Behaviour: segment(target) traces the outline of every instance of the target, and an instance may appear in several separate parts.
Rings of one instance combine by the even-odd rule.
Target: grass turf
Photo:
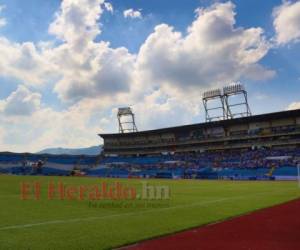
[[[149,185],[169,185],[171,192],[170,200],[158,200],[146,201],[142,200],[128,201],[98,201],[91,207],[88,200],[81,201],[77,200],[47,200],[47,187],[51,179],[55,183],[61,181],[66,185],[86,185],[99,184],[103,182],[112,183],[119,181],[123,185],[134,186],[140,194],[142,186],[141,180],[131,179],[102,179],[96,178],[13,176],[0,175],[0,249],[36,250],[51,249],[59,250],[64,249],[109,249],[165,234],[168,234],[197,226],[225,219],[284,202],[300,197],[300,189],[295,182],[206,181],[196,180],[146,180]],[[40,200],[20,200],[20,185],[21,181],[40,181],[42,190]]]

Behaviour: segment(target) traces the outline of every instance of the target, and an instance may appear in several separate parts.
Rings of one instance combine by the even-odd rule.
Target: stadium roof
[[[206,128],[222,126],[228,126],[236,124],[240,124],[252,122],[257,122],[264,121],[270,119],[277,119],[291,117],[295,117],[300,116],[300,108],[295,110],[291,110],[271,113],[263,114],[237,118],[210,122],[185,125],[172,127],[168,127],[159,129],[128,133],[106,133],[108,134],[103,133],[99,134],[102,138],[115,136],[120,137],[128,137],[146,135],[160,133],[177,132],[189,130],[194,129]]]

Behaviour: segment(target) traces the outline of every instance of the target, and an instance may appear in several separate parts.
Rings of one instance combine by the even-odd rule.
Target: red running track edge
[[[171,249],[169,250],[184,249],[215,250],[216,249],[227,250],[300,250],[300,199],[258,211],[226,221],[201,227],[167,236],[146,241],[130,246],[122,248],[129,250],[150,250]]]

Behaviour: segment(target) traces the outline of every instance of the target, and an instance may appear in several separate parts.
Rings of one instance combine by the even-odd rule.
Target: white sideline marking
[[[157,212],[175,209],[181,208],[185,208],[204,205],[212,203],[216,203],[224,201],[239,199],[248,198],[251,196],[263,195],[268,194],[275,193],[276,191],[272,192],[265,192],[256,194],[252,194],[247,196],[243,195],[243,196],[230,197],[201,202],[198,202],[186,205],[181,205],[164,208],[147,210],[139,212],[135,211],[136,212],[122,213],[115,214],[104,216],[95,217],[79,218],[74,219],[58,220],[48,221],[36,223],[26,224],[15,225],[9,226],[0,227],[0,231],[8,230],[13,229],[20,229],[33,227],[38,226],[57,224],[62,224],[87,221],[96,220],[106,219],[118,217],[136,215],[140,215],[153,212]]]
[[[181,208],[185,208],[194,206],[203,205],[211,203],[215,203],[227,200],[231,200],[236,199],[241,197],[235,197],[233,198],[225,198],[198,203],[194,203],[187,205],[183,205],[168,207],[167,208],[153,209],[139,212],[121,213],[104,216],[95,217],[79,218],[75,219],[59,220],[49,221],[37,223],[19,225],[15,225],[11,226],[1,227],[0,230],[4,230],[15,229],[25,228],[43,225],[59,224],[77,222],[94,220],[99,219],[104,219],[118,217],[126,216],[137,215],[154,212],[156,212],[173,209]]]

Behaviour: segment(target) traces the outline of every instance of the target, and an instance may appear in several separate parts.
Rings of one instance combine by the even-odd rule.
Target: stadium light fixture
[[[250,116],[252,115],[250,109],[247,96],[247,92],[244,87],[240,82],[236,82],[238,83],[233,83],[223,88],[223,96],[224,104],[226,108],[226,117],[227,119],[231,119],[237,117],[241,117]],[[233,104],[230,103],[230,98],[234,96],[241,96],[242,98],[243,99],[238,102]],[[238,111],[234,111],[234,108],[239,106],[240,107]]]
[[[122,107],[118,109],[117,117],[118,119],[119,129],[119,133],[132,132],[136,132],[138,131],[137,128],[135,121],[135,116],[131,108],[129,107]],[[124,117],[129,117],[129,120],[123,120]]]
[[[251,111],[248,103],[247,92],[244,87],[240,82],[233,83],[221,89],[215,89],[204,92],[202,96],[202,99],[205,110],[206,118],[206,123],[214,120],[218,120],[231,119],[236,117],[240,117],[251,116]],[[242,96],[242,100],[237,103],[231,104],[230,100],[232,96]],[[221,106],[208,107],[211,102],[212,103],[212,100],[218,100],[221,104]],[[222,114],[220,114],[213,116],[212,113],[213,110],[222,110]],[[238,111],[234,111],[234,108],[238,106],[240,107]]]
[[[222,96],[222,90],[220,89],[215,89],[213,90],[207,91],[203,93],[203,98],[213,98],[217,97]]]
[[[206,122],[209,122],[215,120],[224,120],[226,115],[226,111],[225,109],[222,91],[221,89],[212,89],[214,90],[210,90],[203,93],[202,98],[203,103],[205,110],[206,118]],[[215,113],[217,109],[218,114],[217,115],[213,115],[212,112],[215,111]],[[216,104],[212,101],[219,101],[217,102],[221,104]],[[214,105],[210,104],[213,103],[216,105]],[[221,113],[218,112],[221,110]]]

